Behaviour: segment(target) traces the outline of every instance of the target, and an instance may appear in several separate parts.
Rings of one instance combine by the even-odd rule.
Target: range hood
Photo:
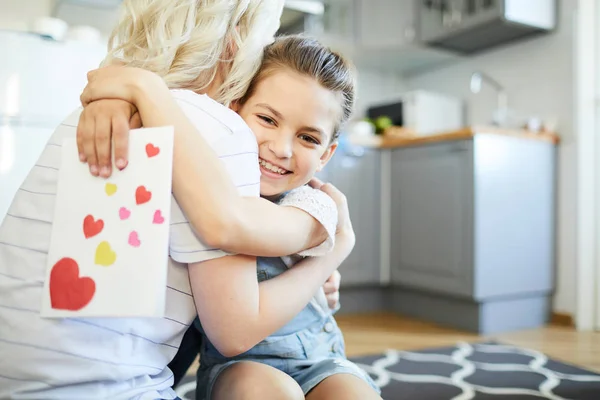
[[[420,40],[429,45],[459,53],[468,54],[474,53],[536,34],[549,33],[555,29],[557,18],[557,0],[420,0],[419,5],[419,14]]]

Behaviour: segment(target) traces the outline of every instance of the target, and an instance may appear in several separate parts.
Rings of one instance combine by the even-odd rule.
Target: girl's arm
[[[303,250],[317,246],[327,238],[327,233],[320,223],[306,212],[292,207],[281,207],[261,198],[241,197],[224,167],[210,146],[187,118],[160,77],[145,70],[121,67],[108,67],[88,73],[89,82],[81,97],[84,106],[98,99],[118,98],[136,105],[145,127],[174,125],[173,192],[191,224],[207,244],[227,251],[249,255],[280,256],[297,253]],[[91,165],[96,152],[101,165],[110,163],[110,123],[108,133],[91,130],[78,141],[81,150],[87,148],[95,151],[84,150]],[[108,124],[93,123],[95,130]],[[117,163],[122,156],[116,155]],[[79,136],[83,129],[78,129]]]
[[[342,262],[350,252],[354,244],[354,234],[337,233],[335,248],[324,256],[307,258],[275,278],[257,284],[255,258],[241,255],[225,257],[190,265],[189,272],[193,295],[200,320],[208,337],[220,353],[227,357],[234,357],[249,350],[259,342],[285,325],[309,303],[316,290]]]

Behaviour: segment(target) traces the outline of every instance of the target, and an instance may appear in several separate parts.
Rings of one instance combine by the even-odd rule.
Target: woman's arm
[[[259,342],[285,325],[307,305],[315,292],[348,255],[354,245],[354,234],[345,232],[336,234],[336,244],[333,250],[324,256],[305,259],[284,273],[272,279],[257,284],[256,277],[255,258],[246,256],[235,256],[225,257],[190,265],[189,270],[191,284],[198,314],[207,335],[219,352],[228,357],[233,357],[247,351]]]
[[[211,147],[198,132],[175,101],[166,85],[157,75],[143,70],[119,67],[107,67],[88,74],[89,83],[81,97],[84,106],[99,99],[118,98],[131,103],[137,107],[144,126],[149,127],[172,125],[175,129],[173,175],[173,192],[192,226],[209,245],[233,252],[251,255],[278,256],[293,254],[318,245],[327,238],[327,233],[320,223],[306,212],[292,207],[280,207],[264,199],[241,197],[221,162]],[[93,161],[98,160],[100,167],[110,164],[110,127],[93,138],[99,126],[108,125],[95,122],[90,129],[78,129],[80,151],[85,153],[92,169]],[[124,153],[115,155],[117,164]],[[124,148],[117,144],[116,149]]]

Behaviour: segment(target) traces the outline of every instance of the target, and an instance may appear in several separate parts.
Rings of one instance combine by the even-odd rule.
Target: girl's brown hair
[[[356,75],[354,66],[340,54],[333,51],[316,40],[300,35],[278,36],[274,42],[265,49],[262,65],[252,80],[247,92],[240,100],[240,104],[244,104],[254,93],[258,84],[264,79],[279,70],[287,68],[300,74],[315,79],[322,87],[333,92],[338,95],[341,111],[332,136],[332,142],[339,138],[341,126],[350,118],[353,111],[356,93]]]

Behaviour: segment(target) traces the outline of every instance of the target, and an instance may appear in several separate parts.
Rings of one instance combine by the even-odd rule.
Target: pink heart
[[[161,224],[164,222],[164,218],[161,214],[161,212],[160,210],[156,210],[154,214],[153,221],[154,224]]]
[[[121,220],[125,220],[125,219],[129,218],[129,217],[131,213],[127,208],[123,207],[122,206],[119,210],[119,217]]]
[[[136,231],[132,231],[129,235],[128,243],[132,246],[135,247],[139,247],[141,243],[139,239],[138,234]]]

